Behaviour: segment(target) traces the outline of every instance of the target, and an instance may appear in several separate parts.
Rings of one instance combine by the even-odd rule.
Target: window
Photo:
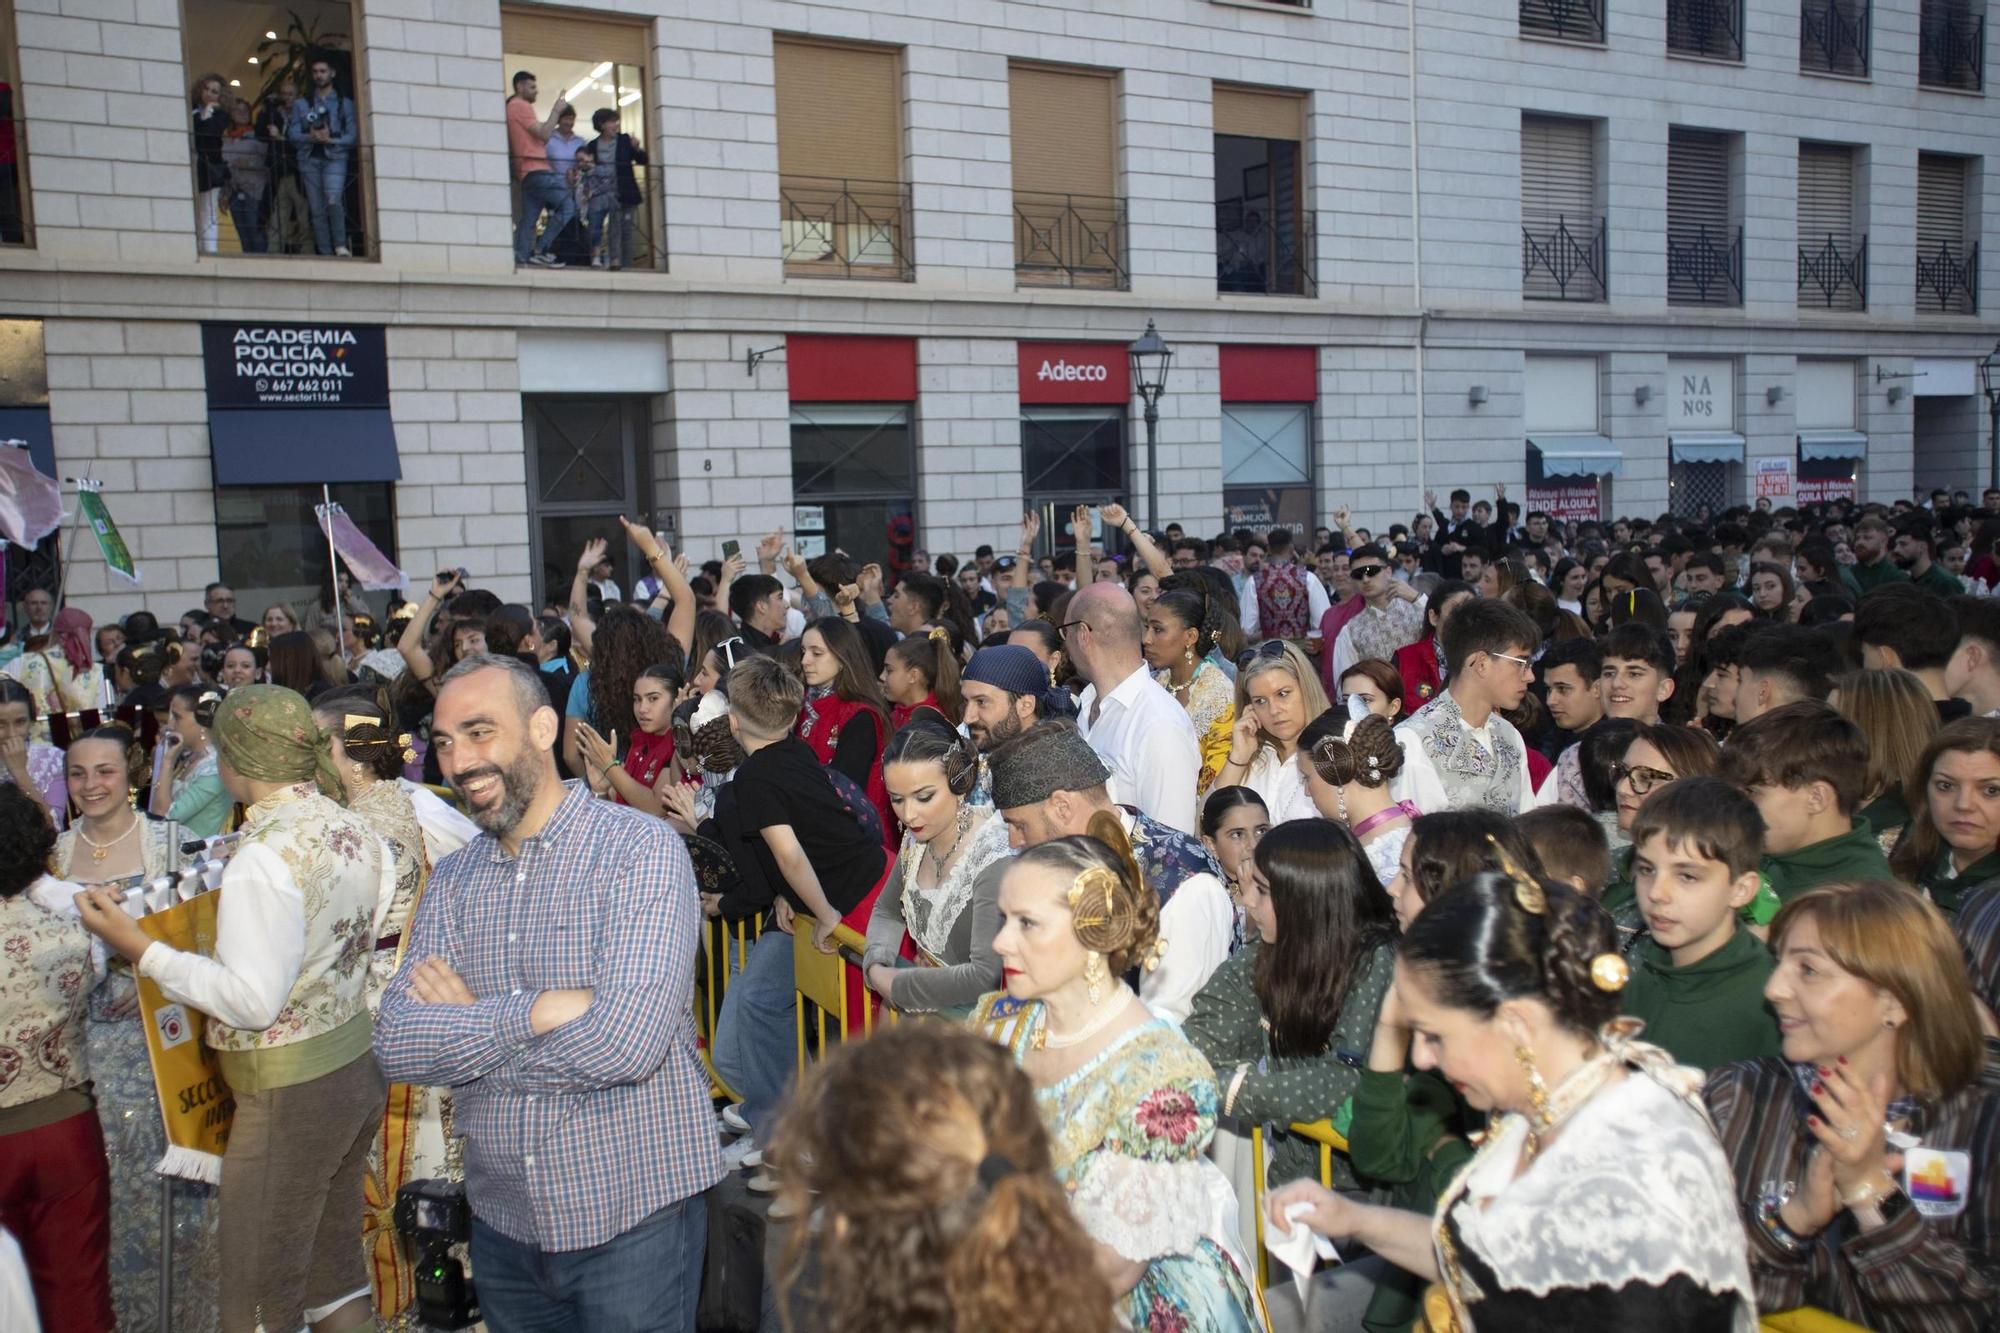
[[[1312,526],[1311,407],[1307,404],[1269,404],[1225,403],[1222,408],[1221,439],[1225,526],[1248,527],[1263,530],[1279,525],[1300,530]]]
[[[1520,31],[1523,36],[1596,44],[1605,41],[1604,0],[1520,0]]]
[[[1916,292],[1918,312],[1957,314],[1977,313],[1978,241],[1968,241],[1969,167],[1968,159],[1943,154],[1918,154]]]
[[[1867,279],[1866,238],[1855,227],[1854,150],[1848,146],[1804,143],[1799,147],[1797,209],[1798,245],[1798,298],[1800,305],[1845,310],[1864,309]]]
[[[1839,498],[1854,499],[1858,493],[1858,472],[1865,464],[1869,437],[1856,430],[1858,387],[1857,363],[1850,360],[1799,359],[1795,367],[1795,423],[1797,431],[1798,471],[1795,499],[1798,504],[1823,503]]]
[[[646,571],[630,562],[630,546],[623,540],[616,516],[651,513],[651,452],[646,446],[651,400],[644,396],[607,396],[524,394],[521,401],[530,482],[529,528],[539,596],[565,597],[579,552],[592,537],[608,540],[615,578],[626,590]]]
[[[902,183],[900,54],[895,48],[821,43],[786,38],[775,44],[783,255],[788,275],[903,280],[913,276],[908,189]]]
[[[1126,201],[1116,196],[1116,80],[1109,72],[1034,65],[1010,65],[1010,109],[1017,273],[1019,285],[1124,289],[1130,284],[1125,253]]]
[[[218,579],[238,591],[238,616],[255,620],[270,603],[281,601],[297,604],[314,600],[328,579],[329,549],[313,508],[322,501],[320,486],[218,486],[214,492],[219,572]],[[342,506],[358,529],[389,558],[396,559],[393,487],[389,482],[332,484],[331,499]]]
[[[1975,0],[1923,0],[1920,12],[1919,45],[1919,81],[1922,86],[1976,92],[1983,88],[1983,58],[1986,18],[1983,8],[1974,13]]]
[[[1869,0],[1803,0],[1800,33],[1800,67],[1803,71],[1861,77],[1869,75],[1871,11]]]
[[[26,175],[25,115],[19,104],[20,86],[18,53],[11,0],[0,0],[0,247],[33,244],[28,210],[29,198]]]
[[[1310,242],[1314,226],[1313,215],[1303,209],[1303,152],[1306,100],[1298,94],[1217,85],[1213,94],[1217,273],[1218,289],[1225,293],[1306,294],[1316,289],[1311,271]]]
[[[1742,227],[1736,222],[1732,187],[1732,141],[1728,134],[1672,127],[1669,132],[1668,155],[1667,248],[1668,302],[1675,305],[1736,306],[1742,303]]]
[[[374,145],[366,139],[366,107],[352,40],[354,11],[340,0],[303,0],[283,8],[243,0],[186,0],[184,35],[189,84],[189,130],[197,247],[201,254],[270,254],[366,257],[374,248],[370,202]]]
[[[1743,0],[1667,0],[1667,44],[1669,54],[1740,62],[1743,57]]]
[[[1600,301],[1607,299],[1606,265],[1607,247],[1605,220],[1597,204],[1593,122],[1585,120],[1527,114],[1522,117],[1521,144],[1522,280],[1525,300]]]
[[[645,25],[582,16],[572,11],[506,7],[501,12],[504,77],[510,81],[518,70],[534,74],[539,90],[534,112],[539,121],[559,97],[577,110],[573,126],[551,138],[546,160],[567,179],[580,148],[598,138],[597,117],[606,110],[617,114],[616,131],[644,153],[650,143],[646,93],[651,40]],[[602,256],[604,267],[662,269],[666,267],[658,215],[657,180],[650,165],[631,160],[603,185],[582,176],[570,183],[578,198],[575,219],[560,230],[550,249],[568,267],[590,267]],[[516,190],[515,218],[522,218],[519,190],[524,164],[516,161],[510,174]],[[540,203],[530,227],[537,235],[550,224],[551,216]]]
[[[790,409],[796,548],[808,558],[837,548],[860,562],[881,563],[885,569],[904,569],[914,545],[915,447],[908,404],[794,403]]]
[[[1523,416],[1526,429],[1526,509],[1544,511],[1564,521],[1596,520],[1610,507],[1609,478],[1623,469],[1616,445],[1600,433],[1600,365],[1596,356],[1533,355],[1525,358]]]

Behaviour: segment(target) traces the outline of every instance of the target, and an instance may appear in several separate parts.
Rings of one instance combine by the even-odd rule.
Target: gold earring
[[[1103,955],[1094,951],[1088,954],[1084,970],[1084,976],[1091,1005],[1095,1006],[1100,1002],[1104,985],[1108,974]]]
[[[1191,645],[1184,650],[1184,658],[1187,663],[1191,665],[1197,660]]]
[[[1545,1130],[1553,1125],[1548,1088],[1535,1064],[1532,1052],[1525,1045],[1517,1045],[1514,1049],[1514,1056],[1527,1079],[1532,1112],[1531,1119],[1534,1129]]]

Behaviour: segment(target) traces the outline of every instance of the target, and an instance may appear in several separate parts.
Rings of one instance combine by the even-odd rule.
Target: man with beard
[[[701,912],[689,857],[668,824],[559,781],[553,754],[561,723],[534,671],[514,658],[483,654],[464,659],[445,674],[436,700],[431,745],[482,836],[437,864],[415,917],[405,963],[385,993],[374,1034],[376,1058],[390,1081],[454,1087],[456,1124],[466,1140],[466,1186],[476,1218],[470,1247],[482,1304],[497,1327],[693,1327],[705,1242],[704,1192],[723,1172],[692,1022],[692,983]]]

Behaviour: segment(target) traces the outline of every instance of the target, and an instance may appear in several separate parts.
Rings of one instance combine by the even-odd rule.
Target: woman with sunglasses
[[[1319,817],[1296,759],[1300,734],[1329,706],[1318,674],[1300,649],[1282,640],[1269,640],[1239,656],[1235,701],[1236,721],[1229,754],[1215,780],[1216,786],[1244,785],[1259,793],[1276,825],[1288,820]]]
[[[1654,790],[1680,778],[1718,775],[1721,763],[1721,748],[1706,732],[1692,728],[1660,724],[1639,726],[1624,753],[1624,759],[1612,768],[1618,831],[1627,836],[1640,807]],[[1612,879],[1600,901],[1619,928],[1622,949],[1628,950],[1644,927],[1632,871],[1633,849],[1629,842],[1614,855]]]

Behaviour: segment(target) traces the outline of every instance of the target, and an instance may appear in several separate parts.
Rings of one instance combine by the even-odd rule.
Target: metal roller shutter
[[[1943,246],[1949,246],[1954,257],[1962,254],[1965,240],[1965,206],[1966,172],[1964,158],[1920,153],[1918,164],[1917,211],[1917,246],[1920,257],[1935,257]]]
[[[1294,93],[1217,84],[1213,90],[1214,134],[1299,142],[1304,139],[1305,97]]]
[[[1018,64],[1010,66],[1010,115],[1015,192],[1110,198],[1116,194],[1115,139],[1116,127],[1115,80],[1106,72]]]
[[[573,11],[505,9],[501,11],[505,52],[551,59],[570,59],[595,63],[607,61],[643,69],[652,66],[650,25],[581,17]]]
[[[1823,144],[1801,144],[1799,149],[1797,210],[1798,244],[1803,248],[1814,249],[1830,240],[1843,253],[1850,250],[1853,242],[1853,153],[1849,147]]]
[[[1590,121],[1569,118],[1523,115],[1521,133],[1521,205],[1524,226],[1536,232],[1553,228],[1559,219],[1565,220],[1571,232],[1580,238],[1593,229],[1596,218],[1593,128]]]
[[[1719,132],[1669,128],[1667,221],[1669,258],[1668,295],[1670,304],[1736,304],[1740,299],[1740,251],[1731,215],[1730,136]]]
[[[785,176],[893,183],[901,179],[900,86],[899,52],[896,48],[834,44],[786,38],[774,43],[780,174]]]

